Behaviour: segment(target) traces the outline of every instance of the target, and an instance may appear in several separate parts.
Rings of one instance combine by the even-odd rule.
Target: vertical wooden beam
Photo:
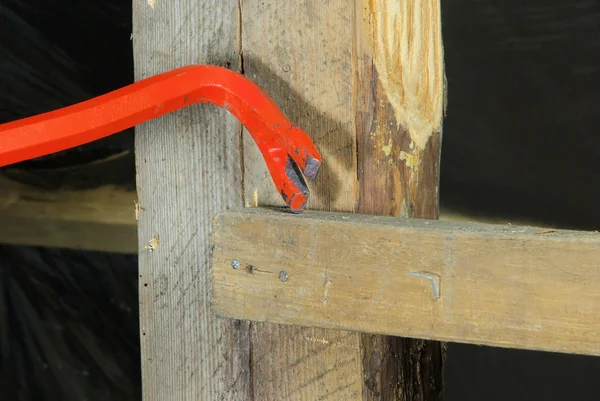
[[[312,197],[309,208],[350,212],[354,209],[356,197],[356,145],[352,109],[352,59],[353,11],[346,0],[274,1],[244,0],[242,8],[242,44],[245,74],[264,88],[291,119],[311,135],[325,160],[317,182],[311,189]],[[361,394],[359,336],[354,333],[320,329],[252,323],[252,375],[255,400],[360,400]],[[245,158],[245,181],[246,201],[251,205],[282,205],[279,195],[273,190],[263,161],[252,145],[251,139],[246,135]],[[323,286],[331,285],[328,276],[323,276]]]
[[[291,119],[312,135],[325,161],[309,207],[315,209],[416,217],[438,218],[437,195],[444,86],[443,59],[438,0],[357,0],[349,7],[347,1],[335,0],[278,3],[253,0],[244,0],[242,8],[242,45],[245,73],[268,91]],[[441,344],[378,336],[362,336],[345,332],[252,324],[253,383],[255,399],[387,400],[436,399],[441,398]],[[244,184],[247,205],[282,205],[278,195],[271,187],[263,161],[246,135]],[[323,287],[336,285],[323,277]]]
[[[270,2],[255,0],[244,0],[242,10],[242,45],[245,74],[264,88],[276,101],[289,118],[311,135],[325,161],[319,173],[317,183],[311,187],[310,208],[314,209],[350,212],[354,210],[357,189],[356,170],[356,139],[354,130],[352,106],[353,86],[352,59],[353,11],[346,0]],[[264,162],[251,138],[246,134],[244,153],[245,161],[245,187],[246,199],[249,205],[284,205],[281,197],[273,187]]]
[[[219,211],[234,205],[242,205],[240,150],[241,127],[235,118],[225,111],[210,105],[195,105],[140,126],[136,131],[136,157],[139,199],[142,208],[139,215],[140,311],[143,388],[144,401],[221,400],[250,400],[248,323],[216,318],[210,312],[208,296],[208,237],[211,220]],[[239,0],[182,0],[175,3],[163,1],[145,0],[134,2],[134,47],[136,80],[192,63],[216,64],[239,69]],[[154,251],[145,247],[150,243],[154,244]]]
[[[310,133],[326,159],[318,181],[312,188],[312,209],[436,217],[441,113],[437,107],[443,93],[443,75],[438,3],[433,0],[375,0],[351,3],[341,0],[290,2],[181,0],[176,6],[150,0],[134,3],[134,38],[137,79],[191,63],[225,64],[245,72],[273,97],[290,118]],[[215,319],[209,311],[207,269],[208,260],[207,237],[212,217],[221,209],[241,203],[245,192],[247,205],[281,204],[251,141],[240,142],[241,126],[226,112],[207,105],[188,108],[137,128],[136,149],[139,197],[143,210],[139,217],[140,265],[140,302],[144,392],[145,400],[238,399],[276,400],[283,399],[357,400],[364,399],[423,399],[439,390],[437,363],[421,363],[428,358],[438,358],[437,345],[420,348],[422,343],[378,337],[361,338],[357,333],[255,324]],[[335,284],[325,275],[323,288],[335,289]],[[245,160],[242,174],[239,159]],[[145,249],[152,242],[154,250]]]
[[[357,30],[355,52],[356,89],[355,104],[357,126],[359,194],[357,213],[437,219],[439,214],[438,197],[442,125],[445,91],[445,81],[439,0],[357,0]],[[408,339],[387,336],[361,335],[363,376],[365,380],[364,400],[441,400],[443,396],[443,345],[438,342]]]

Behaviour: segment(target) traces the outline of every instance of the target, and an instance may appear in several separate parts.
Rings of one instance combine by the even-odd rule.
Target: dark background
[[[467,214],[538,221],[547,226],[583,229],[598,229],[600,137],[596,133],[600,120],[596,107],[600,93],[600,3],[595,1],[442,0],[443,30],[450,106],[444,128],[440,197],[443,208]],[[0,246],[0,394],[7,394],[9,400],[134,400],[140,397],[136,256],[24,247]],[[60,108],[107,92],[133,82],[133,61],[131,45],[131,0],[82,1],[76,0],[0,1],[0,123]],[[446,401],[488,400],[598,400],[594,377],[600,373],[600,358],[449,344],[446,368]],[[129,130],[105,140],[19,165],[0,172],[22,180],[53,186],[69,185],[73,179],[91,186],[113,179],[111,174],[82,178],[53,174],[57,167],[79,166],[133,149],[133,131]],[[129,153],[130,168],[123,184],[135,185],[133,163]]]
[[[600,94],[600,1],[519,0],[442,0],[443,33],[448,91],[448,113],[445,121],[442,150],[440,198],[442,207],[470,215],[497,217],[540,222],[542,226],[595,230],[600,227],[600,146],[598,105]],[[600,374],[600,358],[455,344],[450,344],[445,369],[447,401],[553,400],[600,400],[595,378]]]
[[[443,33],[448,91],[448,113],[445,121],[442,152],[440,197],[443,206],[468,213],[541,221],[547,225],[583,229],[599,229],[600,219],[597,206],[600,202],[600,150],[598,100],[600,93],[600,2],[593,0],[454,0],[442,2]]]
[[[137,256],[34,247],[0,245],[0,399],[8,401],[108,401],[117,400],[132,401],[141,399]],[[133,82],[133,57],[131,43],[131,0],[1,0],[0,5],[0,123],[6,122],[57,109],[103,94]],[[128,130],[99,141],[67,151],[0,169],[0,173],[17,180],[47,188],[70,187],[85,188],[108,183],[136,187],[133,154],[133,130]],[[111,161],[93,167],[93,162],[104,160],[109,156]]]

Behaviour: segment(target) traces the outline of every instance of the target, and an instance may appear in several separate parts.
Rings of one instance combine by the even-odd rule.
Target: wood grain
[[[409,128],[409,135],[417,150],[423,150],[429,141],[431,134],[440,131],[445,97],[444,88],[445,82],[441,22],[441,6],[439,0],[362,0],[362,8],[368,42],[381,85],[395,115],[395,121],[398,127]]]
[[[0,177],[0,242],[21,245],[59,247],[112,252],[137,253],[137,222],[135,216],[136,193],[119,187],[107,186],[84,190],[46,190],[16,182]]]
[[[360,187],[356,213],[436,219],[439,213],[438,194],[440,170],[442,115],[445,93],[443,49],[441,33],[440,5],[438,0],[357,0],[355,55],[355,105],[358,152],[358,176]],[[366,334],[361,337],[363,377],[364,381],[364,400],[441,400],[443,393],[443,345],[436,342]]]
[[[356,200],[356,147],[352,108],[352,65],[353,9],[343,0],[292,2],[270,2],[255,0],[243,0],[242,5],[242,41],[244,73],[264,88],[292,121],[309,133],[324,158],[324,163],[316,183],[310,186],[311,194],[309,208],[325,210],[352,211]],[[355,333],[308,328],[284,327],[266,324],[252,324],[252,362],[253,394],[256,400],[360,400],[361,391],[359,336]],[[251,138],[245,133],[244,160],[246,205],[283,205],[280,197],[274,189],[262,158],[256,150]]]
[[[157,399],[184,398],[194,395],[204,399],[224,398],[358,400],[365,396],[362,366],[364,350],[357,333],[253,324],[249,343],[247,325],[215,322],[207,311],[205,266],[207,262],[206,237],[211,214],[245,199],[245,205],[281,205],[251,138],[226,113],[199,106],[157,120],[140,128],[137,137],[138,188],[144,213],[140,222],[142,329],[142,347],[144,354],[145,385],[144,394]],[[362,97],[363,82],[357,82],[357,40],[365,35],[356,23],[361,7],[339,0],[280,3],[249,0],[235,3],[184,2],[176,8],[159,2],[136,5],[134,41],[136,49],[136,79],[193,62],[229,65],[242,71],[267,91],[290,118],[310,134],[322,153],[325,161],[316,184],[311,186],[312,198],[309,208],[351,212],[356,210],[359,197],[356,130],[366,128],[357,123],[356,99]],[[437,191],[418,191],[417,177],[435,176],[437,150],[433,141],[433,151],[418,148],[413,160],[400,153],[398,160],[422,168],[422,175],[409,168],[408,206],[418,216],[421,205],[437,204]],[[369,197],[380,198],[388,195],[379,187]],[[384,102],[389,93],[380,92],[374,102]],[[234,161],[243,156],[243,171]],[[371,85],[378,80],[374,73],[367,81]],[[412,360],[408,356],[399,364],[410,365]],[[154,246],[152,251],[145,249],[150,242]],[[241,136],[243,152],[238,152]]]
[[[324,162],[315,184],[310,186],[311,192],[310,208],[323,210],[352,211],[356,200],[356,145],[352,112],[353,86],[352,60],[353,10],[348,7],[347,1],[338,0],[295,2],[268,2],[257,0],[244,0],[242,10],[242,40],[244,73],[268,92],[287,116],[309,134],[322,155]],[[252,140],[246,132],[244,149],[245,167],[245,192],[248,205],[283,205],[281,198],[272,184],[264,162]]]
[[[319,212],[308,212],[298,215],[262,209],[223,212],[215,220],[212,241],[214,247],[211,278],[213,310],[219,315],[267,322],[338,329],[515,348],[595,355],[600,355],[600,271],[596,268],[600,250],[600,234],[593,232],[557,231],[533,227],[505,226]],[[434,277],[439,299],[435,299],[430,280],[411,273],[423,273]],[[244,266],[253,265],[254,269],[231,269],[231,259],[236,259]],[[280,280],[280,271],[286,271],[287,281]]]
[[[231,320],[216,320],[209,310],[208,297],[208,237],[211,219],[217,212],[235,205],[242,206],[240,147],[241,126],[232,115],[211,105],[195,105],[139,126],[136,131],[136,155],[139,201],[145,210],[139,218],[140,312],[143,389],[144,400],[250,400],[248,323]],[[198,63],[228,66],[239,71],[239,9],[237,0],[183,0],[174,5],[168,2],[134,2],[134,30],[133,34],[136,80],[189,64]],[[154,250],[145,249],[153,237]]]

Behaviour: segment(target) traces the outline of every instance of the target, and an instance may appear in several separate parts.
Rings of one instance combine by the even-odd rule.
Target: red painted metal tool
[[[222,67],[203,65],[192,65],[153,76],[104,95],[65,108],[0,125],[0,167],[57,152],[94,141],[195,103],[211,103],[226,109],[239,119],[252,135],[262,154],[277,189],[290,209],[296,212],[302,211],[309,198],[309,192],[301,173],[310,181],[314,181],[322,161],[320,154],[307,134],[289,121],[279,109],[271,98],[254,83],[242,75]]]

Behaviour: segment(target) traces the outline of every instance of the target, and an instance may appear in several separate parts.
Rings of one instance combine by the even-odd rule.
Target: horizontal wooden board
[[[211,269],[211,299],[213,311],[219,316],[265,322],[350,330],[407,337],[579,354],[600,355],[600,234],[593,232],[557,231],[533,227],[421,220],[309,211],[299,215],[263,208],[222,212],[213,221]]]
[[[137,253],[138,248],[136,210],[137,193],[119,187],[107,186],[86,190],[45,190],[22,184],[0,177],[0,243],[34,246],[60,247],[122,253]],[[138,210],[143,214],[143,207],[137,206]]]

